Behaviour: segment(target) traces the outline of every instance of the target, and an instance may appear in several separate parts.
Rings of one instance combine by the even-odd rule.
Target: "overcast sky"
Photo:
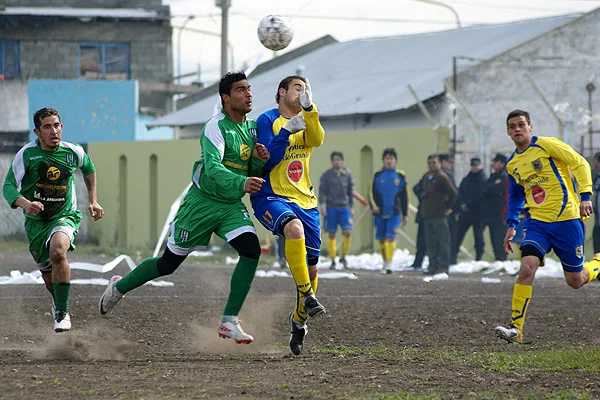
[[[256,30],[259,21],[265,16],[271,14],[280,14],[290,18],[295,32],[291,45],[280,53],[293,49],[328,34],[340,41],[369,37],[388,36],[454,29],[460,24],[464,27],[477,24],[499,23],[574,13],[584,13],[600,7],[600,0],[435,0],[450,6],[458,15],[458,19],[451,9],[427,3],[431,0],[300,0],[296,1],[280,0],[230,0],[229,41],[233,50],[233,56],[228,60],[236,69],[272,58],[274,53],[263,48],[258,40]],[[220,78],[220,37],[187,30],[173,29],[174,75],[201,71],[201,80],[209,83]],[[192,29],[207,31],[219,34],[221,27],[221,9],[215,5],[215,0],[163,0],[163,4],[170,5],[173,27],[182,26],[191,14],[195,17],[184,25]],[[187,83],[197,78],[187,78],[183,82]],[[181,31],[181,48],[177,45]],[[177,64],[181,53],[181,65]]]

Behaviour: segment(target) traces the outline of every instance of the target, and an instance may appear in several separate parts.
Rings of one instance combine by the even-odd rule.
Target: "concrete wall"
[[[98,170],[99,200],[106,211],[106,216],[100,223],[92,225],[93,233],[105,246],[154,246],[173,202],[190,181],[192,164],[200,157],[199,139],[184,139],[177,141],[125,143],[91,143],[88,151]],[[344,151],[346,166],[351,169],[356,181],[356,190],[365,196],[374,171],[382,166],[381,155],[385,147],[395,147],[399,156],[399,167],[405,170],[410,188],[426,171],[426,156],[432,152],[435,134],[430,128],[351,132],[328,132],[323,146],[315,150],[311,163],[311,177],[317,193],[320,175],[331,166],[329,156],[333,150]],[[356,229],[353,244],[353,251],[372,249],[373,226],[371,217],[367,215]],[[405,230],[411,238],[415,237],[414,215]],[[447,147],[447,134],[442,134],[440,145]],[[257,228],[263,240],[267,232],[257,224]],[[358,217],[363,207],[357,204],[356,211]],[[404,247],[411,247],[400,239],[399,244]]]
[[[3,120],[2,126],[0,128],[0,132],[20,132],[27,131],[29,127],[28,121],[29,117],[28,106],[27,83],[21,80],[11,80],[7,81],[0,81],[0,115],[6,116]]]

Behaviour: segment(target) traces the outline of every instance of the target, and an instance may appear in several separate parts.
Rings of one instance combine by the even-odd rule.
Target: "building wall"
[[[94,161],[98,171],[98,197],[106,212],[106,218],[89,228],[104,246],[154,246],[173,202],[191,180],[191,167],[200,155],[199,139],[183,139],[176,141],[124,143],[90,143],[88,152]],[[382,166],[381,155],[385,147],[395,147],[399,156],[398,166],[406,171],[410,189],[426,170],[426,158],[432,151],[436,136],[432,130],[427,128],[351,132],[328,132],[324,144],[313,153],[310,173],[317,194],[320,175],[330,167],[330,153],[336,149],[344,152],[346,165],[353,173],[356,183],[356,190],[365,197],[374,171]],[[361,222],[354,233],[353,251],[372,250],[373,230],[372,219],[369,214]],[[416,229],[412,215],[408,226],[404,229],[411,238],[415,237]],[[447,132],[441,135],[440,146],[448,146]],[[263,241],[267,234],[261,226],[256,226]],[[356,216],[362,211],[362,205],[356,204]],[[400,246],[411,248],[407,243],[399,239]]]
[[[27,83],[20,80],[11,80],[9,81],[0,81],[0,115],[5,116],[0,128],[0,132],[23,132],[29,129],[28,121],[29,117],[28,108]]]

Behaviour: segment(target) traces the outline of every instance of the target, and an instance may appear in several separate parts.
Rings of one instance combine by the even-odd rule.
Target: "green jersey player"
[[[218,336],[234,339],[236,343],[251,343],[254,339],[241,328],[238,316],[253,281],[261,250],[259,240],[245,205],[241,200],[245,193],[256,193],[265,181],[260,177],[263,173],[263,167],[270,156],[265,146],[257,143],[256,122],[245,117],[252,107],[252,96],[247,78],[243,72],[230,72],[220,79],[219,90],[223,110],[206,123],[200,135],[202,158],[193,165],[192,184],[170,226],[170,232],[166,248],[162,256],[145,260],[125,277],[113,276],[100,299],[99,307],[101,315],[108,313],[126,293],[155,278],[173,273],[191,252],[207,247],[213,233],[225,240],[239,253],[239,260],[233,272],[228,300],[218,327]]]
[[[70,286],[70,269],[67,258],[67,251],[75,248],[73,242],[80,226],[82,215],[77,206],[73,174],[78,167],[83,174],[88,190],[88,210],[95,221],[102,218],[105,212],[96,200],[96,174],[94,164],[81,146],[62,141],[62,132],[63,126],[58,112],[51,108],[43,108],[35,112],[33,117],[37,139],[21,148],[13,159],[4,183],[3,192],[5,198],[12,208],[22,207],[25,217],[25,229],[29,242],[29,251],[38,265],[47,288],[53,296],[52,314],[54,319],[54,331],[59,332],[68,331],[71,327],[68,305]]]

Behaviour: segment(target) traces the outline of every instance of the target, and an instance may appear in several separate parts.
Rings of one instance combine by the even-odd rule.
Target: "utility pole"
[[[226,75],[228,68],[228,11],[231,4],[231,0],[215,0],[215,5],[222,9],[221,39],[221,76]]]

